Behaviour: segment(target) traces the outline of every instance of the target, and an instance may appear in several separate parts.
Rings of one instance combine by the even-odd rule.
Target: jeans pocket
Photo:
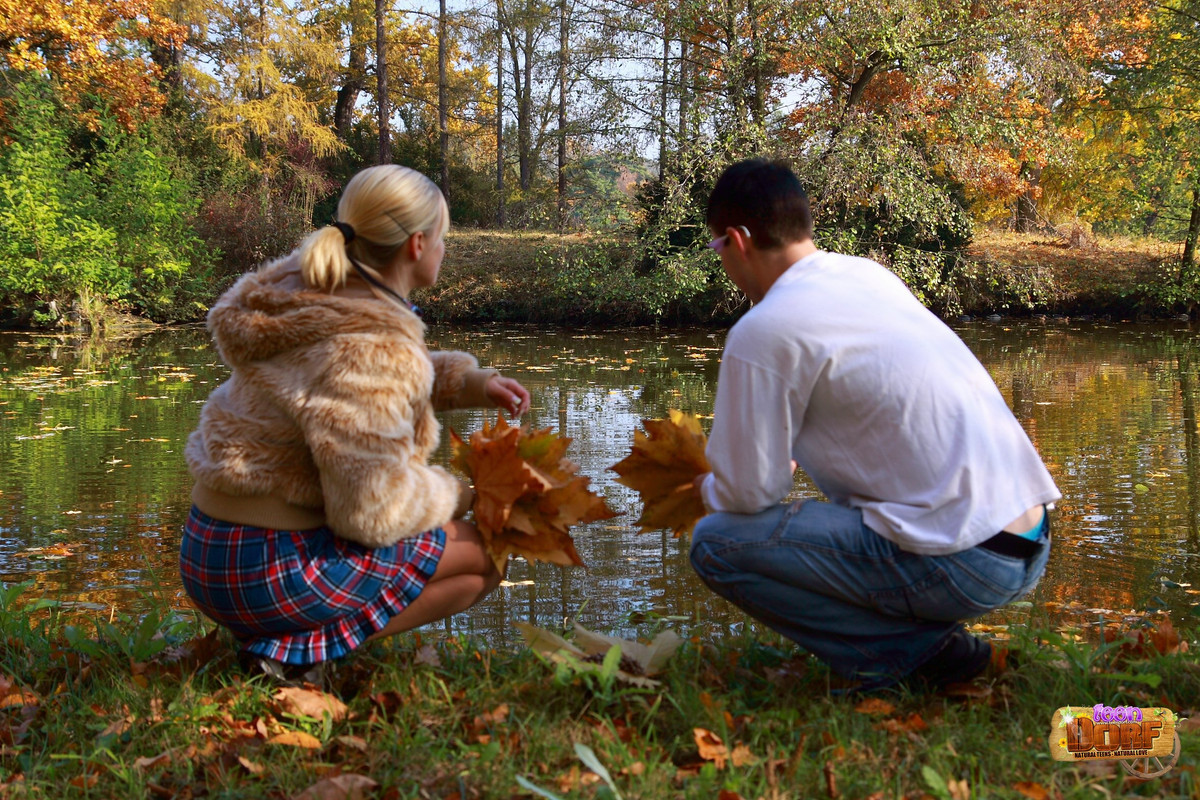
[[[1000,607],[1014,600],[1029,590],[1040,576],[1047,554],[1043,552],[1029,559],[1006,556],[976,547],[944,558],[948,577],[955,585],[957,590],[973,604],[987,611]]]
[[[880,613],[906,621],[928,621],[949,622],[981,614],[990,609],[978,605],[960,591],[955,583],[941,567],[933,567],[926,575],[906,585],[869,592],[871,606]]]

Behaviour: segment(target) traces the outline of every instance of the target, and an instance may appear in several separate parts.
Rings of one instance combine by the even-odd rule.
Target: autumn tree
[[[156,11],[151,0],[34,0],[30,2],[0,0],[0,46],[4,54],[4,71],[10,74],[33,73],[51,76],[59,88],[65,105],[91,128],[95,128],[104,112],[111,111],[128,130],[159,111],[165,100],[156,83],[161,71],[156,65],[139,57],[144,43],[167,48],[180,40],[185,32]]]

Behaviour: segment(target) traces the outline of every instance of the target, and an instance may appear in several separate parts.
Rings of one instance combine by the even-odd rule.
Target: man
[[[924,307],[894,274],[872,261],[816,249],[807,198],[796,176],[783,164],[756,159],[734,164],[721,175],[709,199],[707,221],[727,275],[755,305],[729,332],[720,368],[712,434],[706,451],[713,470],[696,481],[709,514],[694,529],[691,564],[710,588],[822,659],[864,691],[909,679],[917,686],[936,687],[973,678],[989,666],[991,646],[966,632],[960,621],[1002,606],[1032,589],[1045,568],[1050,544],[1046,505],[1062,497],[1035,449],[986,371],[955,333]],[[783,505],[798,464],[829,500]]]

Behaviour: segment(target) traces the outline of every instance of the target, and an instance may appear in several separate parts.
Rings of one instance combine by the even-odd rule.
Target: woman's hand
[[[516,418],[522,416],[530,407],[530,394],[517,380],[494,374],[487,382],[484,389],[486,397],[497,407],[501,408],[508,412],[511,418]]]

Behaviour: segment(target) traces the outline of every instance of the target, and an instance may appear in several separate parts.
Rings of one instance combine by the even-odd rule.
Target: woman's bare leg
[[[435,572],[418,597],[399,614],[391,618],[385,627],[370,637],[367,641],[397,634],[447,617],[471,607],[499,585],[501,578],[475,526],[460,520],[455,520],[441,527],[446,533],[446,545]]]

